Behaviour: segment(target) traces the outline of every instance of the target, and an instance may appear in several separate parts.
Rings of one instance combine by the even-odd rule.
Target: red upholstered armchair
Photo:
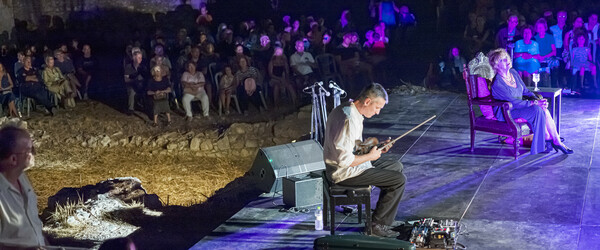
[[[515,160],[519,155],[519,139],[531,133],[529,127],[526,122],[519,120],[515,121],[512,117],[510,112],[513,105],[509,102],[496,100],[492,98],[486,84],[481,84],[480,77],[485,82],[485,80],[477,75],[469,75],[465,78],[468,100],[470,122],[471,142],[471,152],[474,152],[475,131],[480,131],[492,133],[500,135],[513,137],[515,139],[513,143],[515,154]],[[505,121],[499,121],[493,117],[493,111],[490,116],[491,107],[499,107],[504,115]],[[474,110],[473,106],[479,106],[484,114],[477,116]]]

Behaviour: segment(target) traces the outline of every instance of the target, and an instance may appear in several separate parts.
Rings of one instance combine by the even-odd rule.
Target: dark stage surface
[[[511,146],[498,143],[495,134],[479,133],[476,138],[476,148],[474,154],[469,151],[469,124],[466,96],[444,93],[413,96],[390,95],[390,101],[379,116],[365,120],[365,135],[383,138],[399,135],[435,114],[439,116],[434,122],[424,126],[399,141],[388,156],[401,156],[408,182],[396,219],[408,221],[426,217],[455,219],[464,224],[463,233],[458,240],[470,249],[600,249],[600,163],[600,139],[599,131],[600,100],[563,98],[563,114],[561,118],[561,131],[567,145],[575,150],[574,154],[568,156],[553,151],[549,154],[529,155],[528,148],[521,148],[521,157],[514,162]],[[269,194],[255,200],[195,245],[191,249],[281,249],[312,248],[314,239],[328,234],[328,231],[314,231],[312,210],[309,214],[280,212],[283,202],[280,195]],[[337,221],[343,221],[337,230],[339,234],[357,234],[363,229],[361,224],[353,224],[358,218],[337,213]],[[375,188],[372,206],[376,204],[378,190]]]

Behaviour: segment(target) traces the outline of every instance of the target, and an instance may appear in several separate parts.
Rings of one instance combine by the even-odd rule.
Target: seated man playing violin
[[[363,123],[364,117],[369,118],[379,113],[388,101],[388,94],[380,84],[374,83],[364,88],[355,101],[347,102],[335,108],[328,116],[324,142],[324,160],[326,164],[326,171],[328,179],[335,184],[346,186],[356,186],[373,185],[379,187],[381,191],[373,216],[372,233],[378,236],[389,237],[397,237],[399,234],[391,229],[394,222],[398,206],[405,189],[406,176],[402,173],[403,165],[398,161],[380,159],[382,153],[386,153],[390,149],[391,143],[383,147],[374,146],[365,154],[355,154],[355,140],[362,140]]]

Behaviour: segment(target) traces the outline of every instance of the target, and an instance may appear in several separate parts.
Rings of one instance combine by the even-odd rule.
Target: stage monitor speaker
[[[323,159],[323,150],[320,144],[314,140],[307,140],[298,142],[264,148],[259,149],[249,174],[257,184],[257,188],[264,192],[276,192],[282,190],[282,186],[281,177],[288,177],[296,175],[307,174],[313,171],[324,170],[325,166]]]

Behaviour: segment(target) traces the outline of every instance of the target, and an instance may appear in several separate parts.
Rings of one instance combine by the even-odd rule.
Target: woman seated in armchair
[[[516,70],[512,69],[512,62],[506,50],[502,49],[497,49],[492,51],[488,55],[490,64],[496,73],[492,88],[492,95],[495,99],[511,102],[513,106],[511,112],[513,118],[523,118],[529,123],[534,135],[531,147],[531,154],[535,154],[549,151],[552,146],[556,151],[560,150],[565,154],[572,154],[574,151],[563,144],[556,129],[555,123],[548,110],[548,103],[545,99],[531,101],[523,100],[523,97],[537,98],[534,94],[528,90]],[[504,120],[501,110],[496,108],[495,113],[498,120]]]

